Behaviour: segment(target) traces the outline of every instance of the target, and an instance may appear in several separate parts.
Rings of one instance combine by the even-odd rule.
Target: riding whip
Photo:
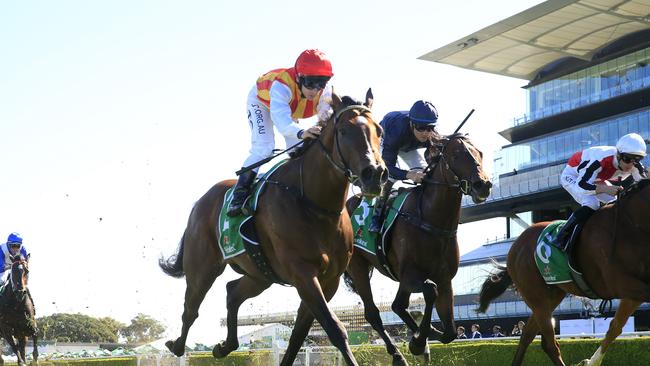
[[[248,166],[244,167],[234,173],[238,176],[246,172],[256,168],[268,162],[278,156],[290,150],[291,150],[305,142],[305,140],[302,140],[297,143],[279,152],[259,161]]]
[[[472,109],[469,113],[456,129],[453,134],[459,133],[458,132],[470,117],[473,113],[474,113],[475,109]]]

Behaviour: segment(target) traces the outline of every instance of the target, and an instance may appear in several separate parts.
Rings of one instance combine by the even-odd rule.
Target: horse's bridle
[[[362,105],[351,105],[336,112],[334,119],[334,127],[335,144],[337,152],[342,163],[335,161],[332,155],[325,147],[321,140],[317,139],[318,143],[327,159],[338,171],[342,173],[351,184],[355,185],[359,178],[357,175],[355,175],[349,167],[341,151],[338,135],[337,125],[340,117],[343,113],[352,110],[358,110],[366,112],[371,112],[370,109]]]
[[[11,269],[9,280],[11,284],[12,289],[15,294],[20,294],[20,296],[19,300],[22,300],[27,291],[26,287],[22,289],[17,289],[16,286],[13,276],[13,271],[14,273],[13,266],[16,265],[23,266],[24,273],[27,274],[29,271],[25,261],[23,260],[19,260],[12,264],[12,271]],[[22,281],[22,278],[19,280]]]
[[[455,179],[458,183],[451,184],[447,182],[440,182],[426,177],[423,182],[428,184],[441,185],[453,188],[458,188],[464,195],[469,195],[471,190],[471,182],[466,179],[461,179],[459,174],[454,169],[447,161],[444,154],[448,144],[455,138],[460,139],[462,144],[466,144],[460,136],[450,136],[445,143],[443,143],[438,156],[431,159],[432,160],[423,171],[424,173],[433,172],[442,160],[447,170],[451,171]],[[470,154],[475,165],[479,167],[479,165],[475,158]]]

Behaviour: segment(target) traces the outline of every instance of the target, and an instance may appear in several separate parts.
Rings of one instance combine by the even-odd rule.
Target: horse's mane
[[[302,145],[296,148],[289,153],[290,159],[296,159],[304,155],[305,152],[314,144],[316,140],[310,139],[305,141]],[[341,98],[342,102],[343,108],[353,105],[363,105],[363,103],[349,96],[344,96]],[[319,121],[319,123],[323,128],[327,125],[335,118],[335,114],[331,114],[333,115],[326,121]]]
[[[633,183],[628,186],[622,191],[620,195],[620,199],[614,202],[618,202],[623,199],[627,199],[630,197],[643,190],[650,185],[650,178],[645,178]]]

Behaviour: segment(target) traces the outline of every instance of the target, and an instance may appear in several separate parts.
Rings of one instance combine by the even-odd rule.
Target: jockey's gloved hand
[[[411,170],[407,172],[406,177],[406,178],[411,180],[416,183],[421,183],[424,178],[426,174],[422,172],[424,171],[418,170]]]
[[[623,187],[611,185],[598,184],[600,185],[596,185],[596,194],[604,193],[611,196],[615,196],[619,191],[623,190]]]
[[[298,133],[298,137],[303,140],[308,139],[317,139],[321,132],[321,126],[315,125],[316,126],[309,127],[309,128]]]

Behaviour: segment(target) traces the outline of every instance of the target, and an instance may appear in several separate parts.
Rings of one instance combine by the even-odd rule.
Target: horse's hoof
[[[217,359],[226,357],[231,351],[232,350],[227,349],[225,340],[224,342],[218,343],[215,345],[212,351],[213,357]]]
[[[426,341],[422,342],[417,339],[418,338],[412,337],[410,341],[409,342],[409,351],[414,355],[421,355],[425,352]]]
[[[409,366],[408,363],[402,354],[398,352],[394,354],[393,353],[393,357],[392,366]]]
[[[171,352],[176,356],[179,357],[183,356],[184,352],[184,349],[179,350],[175,350],[175,342],[171,340],[165,342],[165,345],[169,350]]]
[[[433,339],[437,339],[440,338],[443,334],[443,332],[439,330],[432,325],[431,325],[429,338]]]
[[[439,337],[439,341],[444,344],[447,344],[451,342],[456,339],[456,334],[454,333],[445,333]]]

